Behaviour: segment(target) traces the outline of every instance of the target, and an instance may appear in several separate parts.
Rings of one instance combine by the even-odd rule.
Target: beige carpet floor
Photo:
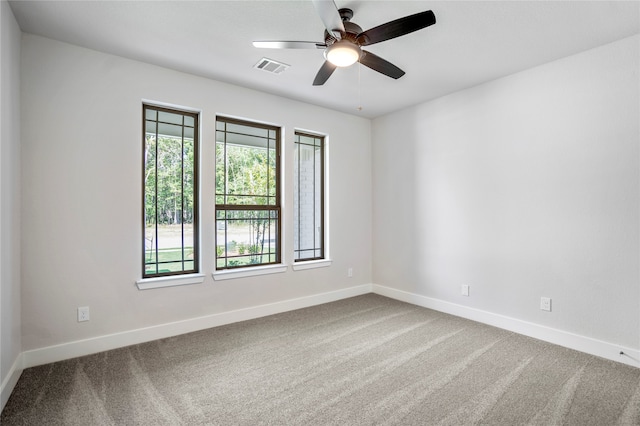
[[[366,295],[340,301],[28,369],[24,371],[0,418],[2,425],[474,425],[640,425],[640,369],[609,361],[445,314],[375,295]]]

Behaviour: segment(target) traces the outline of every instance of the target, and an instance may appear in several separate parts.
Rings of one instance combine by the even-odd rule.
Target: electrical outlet
[[[89,321],[90,317],[89,311],[89,307],[88,306],[86,307],[78,307],[77,310],[77,321],[80,322]]]
[[[353,269],[354,268],[350,267],[349,266],[347,274],[349,278],[353,277]]]
[[[551,311],[551,298],[545,297],[541,297],[540,305],[540,309],[546,311]]]
[[[469,296],[469,285],[462,285],[461,288],[461,294],[464,296]]]

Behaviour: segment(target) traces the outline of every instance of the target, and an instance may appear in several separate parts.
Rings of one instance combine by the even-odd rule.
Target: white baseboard
[[[476,321],[576,350],[640,368],[640,350],[625,347],[529,322],[428,297],[376,284],[367,284],[359,286],[221,313],[107,335],[22,352],[12,368],[11,372],[2,384],[2,404],[6,402],[21,373],[22,369],[150,341],[223,325],[322,304],[369,293],[373,293]]]
[[[486,324],[568,348],[640,368],[640,350],[624,347],[584,336],[505,316],[440,300],[384,286],[372,284],[372,292],[387,297],[435,310]]]
[[[2,382],[0,389],[0,412],[4,408],[14,388],[18,381],[23,370],[23,357],[21,352],[14,362],[8,373],[6,377]]]
[[[27,368],[127,346],[201,330],[218,326],[303,308],[365,294],[370,293],[372,288],[371,283],[359,286],[262,305],[190,319],[106,335],[22,352],[23,367]]]

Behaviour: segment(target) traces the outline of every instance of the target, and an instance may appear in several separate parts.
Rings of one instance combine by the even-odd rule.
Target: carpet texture
[[[340,301],[28,369],[24,371],[0,418],[2,425],[402,425],[640,425],[640,369],[605,360],[453,316],[374,295],[365,295]]]

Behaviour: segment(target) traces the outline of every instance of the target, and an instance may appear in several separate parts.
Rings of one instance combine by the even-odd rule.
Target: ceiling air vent
[[[253,67],[270,73],[279,74],[291,66],[289,65],[266,58],[263,58]]]

